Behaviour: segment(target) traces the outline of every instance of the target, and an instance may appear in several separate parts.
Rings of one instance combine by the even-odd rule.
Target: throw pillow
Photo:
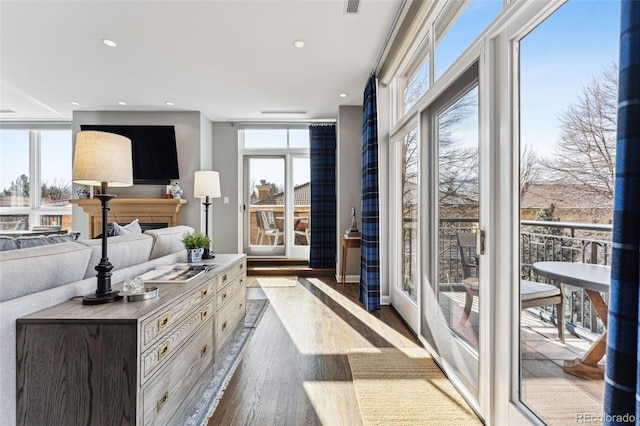
[[[115,236],[128,234],[135,233],[142,233],[142,230],[139,224],[138,219],[135,220],[128,224],[124,226],[119,225],[116,221],[112,223],[112,235]]]
[[[21,249],[41,246],[50,244],[49,240],[44,236],[36,236],[34,237],[18,237],[16,240],[19,248]]]
[[[78,240],[81,233],[79,232],[70,232],[70,233],[62,235],[51,235],[46,237],[50,244],[52,244],[66,242],[71,242],[76,241]]]
[[[0,251],[5,251],[18,249],[18,245],[16,239],[12,237],[4,236],[0,236]]]

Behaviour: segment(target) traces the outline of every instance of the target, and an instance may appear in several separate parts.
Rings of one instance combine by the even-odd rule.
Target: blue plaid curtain
[[[378,140],[377,117],[376,78],[373,74],[367,84],[364,94],[362,141],[362,164],[361,187],[362,194],[361,215],[362,228],[361,233],[361,259],[359,299],[368,311],[378,310],[380,306],[380,257],[379,196],[378,165]]]
[[[335,125],[313,125],[309,127],[310,141],[311,194],[311,240],[309,266],[313,268],[335,268],[336,250],[336,183],[335,171],[336,157],[336,130]]]
[[[623,0],[621,4],[621,20],[618,111],[616,161],[616,176],[614,198],[614,214],[612,264],[606,360],[604,409],[604,424],[623,424],[634,417],[637,425],[640,420],[640,380],[638,364],[640,357],[638,346],[639,325],[640,247],[640,2],[636,0]]]

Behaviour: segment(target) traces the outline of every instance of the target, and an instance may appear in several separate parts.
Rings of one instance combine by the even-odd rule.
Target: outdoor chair
[[[278,245],[281,235],[284,239],[284,231],[278,224],[273,210],[259,210],[257,212],[260,217],[260,221],[262,225],[263,232],[261,236],[260,244],[262,244],[262,239],[265,235],[269,237],[269,241],[271,242],[273,237],[273,246]]]
[[[305,244],[299,243],[302,245],[310,245],[310,234],[311,230],[310,223],[310,215],[309,215],[306,220],[306,224],[302,224],[298,225],[296,229],[294,231],[297,241],[299,236],[304,236],[306,240],[305,239]]]
[[[460,260],[462,265],[462,275],[466,294],[464,310],[460,321],[461,325],[466,323],[470,315],[473,301],[473,297],[479,295],[478,284],[478,278],[479,258],[476,253],[476,235],[471,232],[457,232],[456,236]],[[564,332],[564,301],[562,289],[556,286],[527,280],[521,280],[520,285],[520,293],[521,309],[540,306],[555,305],[557,311],[556,324],[558,331],[558,338],[560,342],[564,343],[565,339]]]

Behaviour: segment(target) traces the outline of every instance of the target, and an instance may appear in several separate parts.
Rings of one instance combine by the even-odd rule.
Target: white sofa
[[[16,425],[16,319],[76,297],[95,292],[97,281],[95,267],[101,259],[101,239],[54,244],[0,252],[0,425]],[[146,231],[142,233],[122,235],[108,238],[108,257],[113,266],[111,283],[116,284],[161,265],[186,261],[186,252],[180,240],[183,234],[194,229],[186,225]]]

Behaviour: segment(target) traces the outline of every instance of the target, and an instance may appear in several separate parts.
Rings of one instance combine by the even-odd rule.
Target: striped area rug
[[[481,425],[480,420],[430,357],[425,350],[418,348],[403,349],[389,348],[367,348],[348,350],[348,359],[351,367],[354,385],[364,425]]]

